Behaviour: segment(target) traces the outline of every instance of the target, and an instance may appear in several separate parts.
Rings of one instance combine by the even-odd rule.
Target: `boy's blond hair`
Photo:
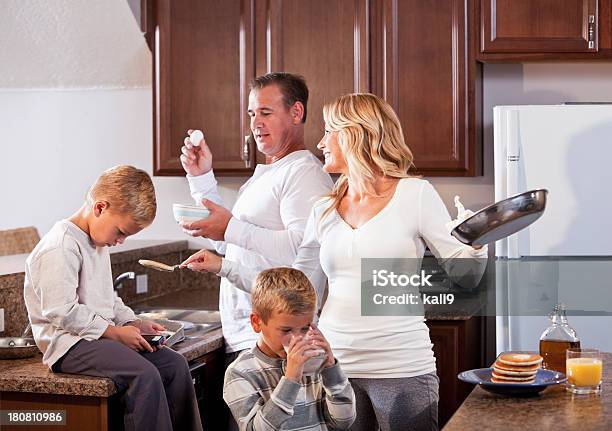
[[[157,207],[154,187],[151,179],[147,172],[128,165],[119,165],[105,171],[90,188],[87,194],[87,201],[90,206],[96,201],[103,200],[109,202],[109,207],[112,212],[131,216],[133,220],[139,227],[143,228],[151,224],[155,217]]]
[[[258,314],[265,324],[274,312],[290,314],[302,314],[313,313],[316,311],[317,301],[316,292],[306,276],[301,271],[290,268],[272,268],[260,272],[255,280],[252,295],[253,312]]]

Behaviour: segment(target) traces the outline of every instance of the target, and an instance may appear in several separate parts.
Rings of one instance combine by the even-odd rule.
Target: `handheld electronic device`
[[[142,336],[152,347],[156,347],[165,343],[165,338],[163,335],[151,334],[142,334]]]

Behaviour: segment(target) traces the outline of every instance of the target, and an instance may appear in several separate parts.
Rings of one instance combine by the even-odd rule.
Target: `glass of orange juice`
[[[576,394],[598,394],[601,392],[602,372],[602,361],[600,351],[595,349],[569,348],[566,352],[566,371],[568,379],[566,385],[567,390]]]

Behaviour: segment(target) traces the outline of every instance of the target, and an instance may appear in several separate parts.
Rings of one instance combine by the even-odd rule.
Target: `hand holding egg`
[[[195,130],[190,133],[190,140],[193,146],[195,147],[199,147],[201,142],[204,138],[203,132],[200,130]]]
[[[187,132],[189,136],[184,139],[184,144],[181,150],[182,153],[180,157],[181,163],[186,173],[192,176],[199,176],[209,172],[212,168],[212,154],[204,138],[204,133],[200,130],[189,129]]]

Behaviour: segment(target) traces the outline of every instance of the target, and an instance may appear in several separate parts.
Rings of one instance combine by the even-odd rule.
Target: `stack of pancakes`
[[[534,382],[537,371],[540,367],[543,359],[540,355],[534,354],[508,352],[500,355],[494,364],[492,374],[491,381],[497,383],[506,383],[529,384]]]

